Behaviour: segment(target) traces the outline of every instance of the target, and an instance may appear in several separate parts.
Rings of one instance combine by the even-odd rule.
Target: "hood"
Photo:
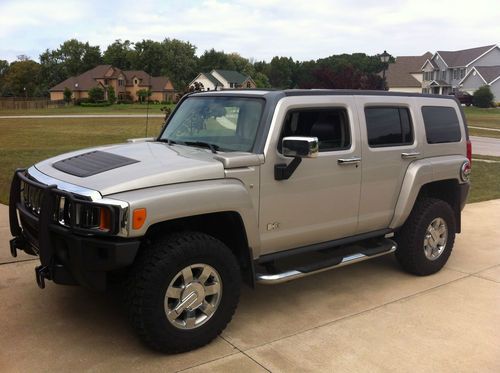
[[[49,176],[62,181],[86,188],[99,191],[103,196],[125,191],[176,183],[224,178],[224,167],[221,161],[214,159],[213,154],[204,149],[177,145],[170,146],[164,143],[154,142],[138,142],[82,150],[57,156],[43,161],[34,165],[39,171]],[[90,172],[80,172],[89,162],[97,162],[97,167]],[[94,154],[100,154],[100,158],[95,159]]]

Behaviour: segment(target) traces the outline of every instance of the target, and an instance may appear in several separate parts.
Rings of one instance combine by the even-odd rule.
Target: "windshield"
[[[258,98],[226,97],[191,97],[186,99],[176,111],[161,136],[160,140],[192,145],[209,144],[221,151],[243,151],[248,152],[252,150],[264,104],[264,100]]]

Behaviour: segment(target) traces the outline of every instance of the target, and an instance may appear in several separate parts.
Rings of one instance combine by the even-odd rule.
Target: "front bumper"
[[[9,205],[9,220],[11,233],[14,238],[10,242],[11,254],[16,257],[18,249],[32,255],[37,255],[40,259],[40,266],[35,268],[36,279],[38,284],[42,289],[45,285],[45,279],[61,284],[81,285],[95,289],[104,290],[106,286],[107,273],[111,271],[126,267],[133,263],[141,242],[135,239],[127,239],[114,236],[84,234],[81,229],[74,229],[62,226],[54,222],[55,198],[62,195],[69,199],[76,198],[71,193],[59,190],[54,186],[41,184],[27,177],[24,170],[18,170],[14,175],[11,186]],[[35,214],[26,207],[21,198],[21,182],[41,190],[39,214]]]

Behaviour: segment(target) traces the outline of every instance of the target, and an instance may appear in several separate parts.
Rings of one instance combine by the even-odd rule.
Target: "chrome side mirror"
[[[319,151],[318,138],[316,137],[285,137],[282,141],[282,154],[287,157],[312,158],[317,157]]]

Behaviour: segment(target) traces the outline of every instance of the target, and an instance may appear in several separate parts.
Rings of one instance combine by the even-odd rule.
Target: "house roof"
[[[495,45],[490,45],[468,49],[455,51],[437,51],[437,53],[444,61],[448,67],[462,67],[466,66],[491,49],[495,47]]]
[[[221,82],[217,79],[210,73],[201,73],[216,86],[223,86],[223,83]]]
[[[486,84],[489,84],[496,80],[500,77],[500,66],[476,66],[475,68],[478,72],[483,78],[485,80]]]
[[[220,70],[216,69],[218,70],[212,70],[214,71],[221,75],[224,79],[230,83],[233,83],[242,84],[248,77],[236,71],[228,70]]]
[[[72,90],[79,91],[86,91],[94,87],[99,86],[97,79],[102,79],[117,78],[121,73],[125,78],[127,86],[132,86],[134,77],[136,77],[140,80],[139,85],[146,87],[151,86],[151,91],[163,91],[165,86],[169,80],[167,77],[152,77],[144,71],[140,70],[131,70],[123,71],[110,65],[99,65],[94,68],[85,72],[78,76],[69,78],[51,88],[50,91],[63,91],[66,87]],[[111,73],[107,73],[111,70],[112,69]]]
[[[94,68],[83,73],[76,77],[71,77],[58,84],[50,89],[50,91],[63,91],[66,87],[70,89],[79,91],[84,90],[88,90],[99,85],[96,79],[106,79],[105,75],[112,66],[110,65],[99,65]],[[74,86],[78,83],[78,87]]]
[[[415,73],[421,73],[421,68],[424,63],[432,57],[431,52],[427,52],[421,56],[402,56],[396,57],[395,63],[389,64],[386,74],[387,83],[390,88],[397,87],[421,87],[421,83],[410,74]]]

